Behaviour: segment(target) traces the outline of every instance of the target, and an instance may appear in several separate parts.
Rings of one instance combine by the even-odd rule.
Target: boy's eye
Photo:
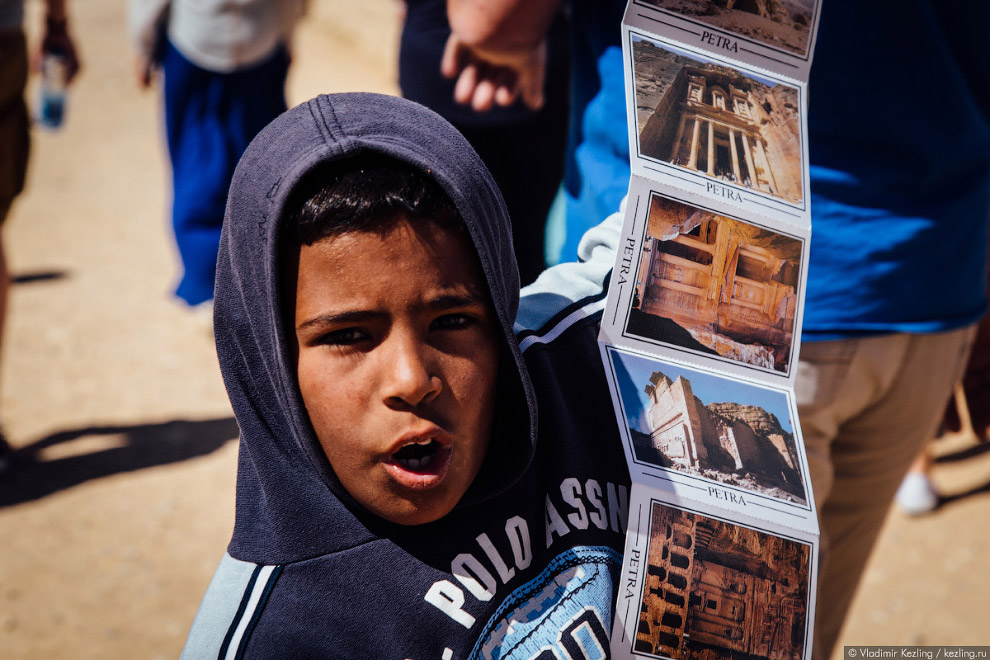
[[[471,316],[462,313],[444,314],[433,321],[433,328],[442,330],[451,329],[457,329],[469,326],[475,321]]]
[[[357,328],[345,328],[327,333],[320,337],[319,343],[332,346],[345,346],[354,344],[368,338],[369,334]]]

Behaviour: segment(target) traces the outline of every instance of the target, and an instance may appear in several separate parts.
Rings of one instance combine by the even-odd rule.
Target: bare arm
[[[561,0],[447,0],[447,12],[452,31],[441,62],[441,71],[447,78],[458,78],[453,96],[458,103],[470,103],[475,110],[486,111],[494,105],[511,105],[520,95],[528,108],[537,109],[542,106],[546,58],[545,36],[561,4]]]
[[[134,66],[135,78],[140,88],[148,88],[152,85],[154,71],[158,67],[164,45],[164,36],[171,0],[127,0],[127,31],[129,40],[136,51]]]

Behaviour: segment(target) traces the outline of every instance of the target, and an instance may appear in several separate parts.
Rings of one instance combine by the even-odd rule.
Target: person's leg
[[[228,189],[238,160],[250,141],[260,130],[285,109],[284,87],[288,66],[287,54],[281,47],[261,64],[232,73],[220,74],[200,69],[184,58],[172,45],[168,43],[164,60],[166,129],[173,173],[173,228],[184,271],[175,294],[192,306],[212,299],[217,255]]]
[[[798,408],[821,527],[821,553],[815,636],[815,659],[826,660],[831,652],[890,503],[907,468],[936,429],[943,413],[943,404],[964,367],[972,335],[972,327],[952,332],[927,335],[890,335],[835,342],[806,343],[802,346],[796,386]]]
[[[3,346],[3,337],[6,320],[7,304],[10,285],[10,277],[5,254],[5,246],[0,233],[0,351]],[[0,426],[0,472],[8,466],[8,456],[13,451],[6,438]],[[10,207],[10,200],[0,200],[0,226],[6,217]]]
[[[20,30],[0,31],[0,228],[3,225],[15,198],[24,187],[30,144],[29,117],[24,95],[28,71],[27,49],[24,34]],[[4,244],[0,235],[0,354],[2,351],[10,280]],[[5,456],[12,451],[0,429],[0,470],[8,465]]]
[[[9,292],[11,280],[6,257],[6,251],[5,242],[0,233],[0,347],[3,347],[3,342],[7,311]],[[6,215],[9,205],[0,201],[0,223]]]
[[[30,144],[28,109],[23,97],[28,73],[28,61],[25,37],[20,30],[0,31],[0,207],[0,223],[6,217],[6,213],[14,199],[22,190],[24,185]]]
[[[177,296],[191,306],[213,298],[213,275],[226,195],[214,182],[226,169],[224,148],[218,134],[219,120],[213,115],[210,96],[213,74],[197,67],[187,60],[169,42],[163,60],[164,88],[163,92],[167,140],[172,168],[172,220],[174,235],[183,270],[176,292]]]

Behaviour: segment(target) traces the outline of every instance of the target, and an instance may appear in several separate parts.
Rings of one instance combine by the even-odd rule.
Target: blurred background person
[[[620,28],[626,0],[608,0],[592,2],[561,0],[448,0],[448,11],[454,39],[462,53],[451,61],[446,75],[457,77],[455,85],[460,101],[483,105],[502,86],[537,105],[544,98],[537,81],[558,75],[544,72],[545,60],[541,55],[550,42],[548,28],[561,10],[566,11],[569,25],[570,87],[564,171],[565,227],[559,261],[576,261],[578,243],[584,232],[615,211],[627,191],[630,171],[628,141],[625,131],[625,97]]]
[[[963,434],[970,442],[987,443],[990,439],[990,338],[990,318],[986,317],[978,324],[977,332],[962,381],[957,383],[953,395],[948,402],[938,436],[928,443],[912,464],[900,485],[895,500],[903,513],[913,516],[923,515],[934,511],[944,503],[945,498],[931,477],[936,459],[935,444],[950,434]]]
[[[985,4],[963,14],[931,0],[914,0],[893,15],[874,5],[837,0],[823,3],[810,79],[808,116],[812,227],[802,343],[795,391],[822,530],[822,564],[815,632],[815,658],[823,660],[832,652],[891,503],[910,464],[936,432],[956,382],[963,376],[976,324],[986,311],[987,223],[990,208],[990,8]],[[921,82],[926,92],[906,103],[903,91]]]
[[[294,27],[303,12],[303,0],[130,0],[130,32],[138,50],[136,72],[139,85],[150,87],[156,67],[162,70],[166,136],[172,171],[172,224],[183,271],[174,295],[189,305],[201,309],[203,316],[211,321],[216,260],[227,192],[236,164],[251,138],[286,108],[285,85],[290,61],[289,44]]]
[[[29,69],[26,37],[23,31],[24,0],[0,0],[0,227],[5,220],[16,196],[24,189],[30,144],[29,128],[30,118],[24,95]],[[41,41],[33,57],[35,70],[40,67],[45,54],[56,54],[62,59],[66,83],[70,83],[79,70],[79,62],[74,44],[69,32],[65,0],[47,0],[45,4],[46,13]],[[0,231],[0,342],[1,346],[11,280],[2,235]],[[5,456],[11,449],[0,431],[0,469],[7,466]]]
[[[545,73],[538,85],[538,94],[523,96],[517,92],[496,97],[494,88],[490,94],[456,95],[454,78],[441,73],[441,60],[446,55],[449,68],[457,66],[454,61],[470,55],[451,39],[451,30],[447,19],[446,0],[407,0],[399,53],[399,84],[404,96],[433,109],[453,124],[469,141],[482,158],[502,191],[512,222],[513,236],[522,284],[529,284],[545,267],[545,242],[546,220],[562,180],[568,121],[568,79],[569,61],[567,23],[563,12],[558,11],[547,17],[550,25],[537,28],[546,34],[545,45],[539,56],[545,60]]]

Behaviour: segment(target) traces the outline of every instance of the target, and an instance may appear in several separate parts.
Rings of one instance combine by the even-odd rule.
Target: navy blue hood
[[[317,97],[284,113],[263,130],[249,146],[236,169],[230,191],[219,252],[215,304],[215,334],[221,370],[240,430],[236,523],[229,551],[234,558],[265,564],[284,564],[348,548],[388,534],[392,525],[366,512],[342,489],[311,427],[298,388],[289,340],[282,321],[279,281],[279,228],[291,192],[306,172],[323,163],[374,151],[404,162],[429,174],[448,194],[464,221],[476,249],[503,335],[499,398],[494,431],[484,466],[472,487],[449,516],[470,515],[470,507],[505,490],[519,478],[533,459],[537,426],[535,397],[512,329],[519,301],[519,282],[507,212],[493,179],[468,142],[440,116],[413,102],[385,95],[353,93]]]

